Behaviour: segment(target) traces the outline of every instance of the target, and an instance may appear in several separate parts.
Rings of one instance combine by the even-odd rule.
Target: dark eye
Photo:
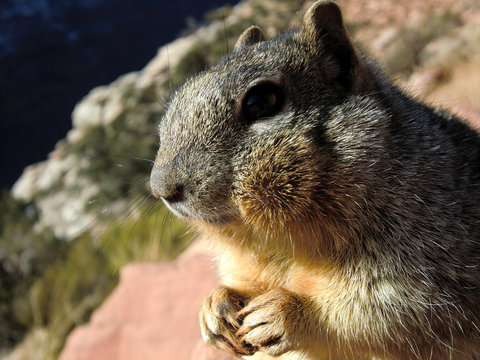
[[[266,82],[255,85],[249,89],[244,98],[242,106],[242,112],[246,119],[250,121],[255,121],[255,120],[271,116],[277,113],[282,106],[283,102],[282,90],[279,85],[269,82]]]

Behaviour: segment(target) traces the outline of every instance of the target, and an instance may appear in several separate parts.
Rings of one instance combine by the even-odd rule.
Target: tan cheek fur
[[[247,156],[258,161],[249,161],[244,171],[238,171],[239,175],[233,185],[233,200],[240,212],[238,223],[230,227],[230,233],[241,240],[242,244],[250,242],[252,247],[268,251],[269,247],[289,248],[294,258],[305,252],[310,260],[317,256],[326,256],[333,251],[333,248],[340,249],[354,238],[347,223],[349,218],[354,218],[356,208],[355,199],[348,195],[350,185],[344,179],[337,164],[335,172],[332,168],[331,159],[314,152],[315,146],[309,139],[299,136],[284,136],[280,133],[279,140],[273,141]],[[312,171],[312,169],[322,169],[319,171]]]
[[[304,139],[294,139],[288,140],[278,140],[279,144],[274,141],[261,149],[249,154],[249,158],[259,160],[242,167],[246,168],[244,172],[239,172],[241,175],[234,184],[235,197],[234,199],[246,221],[256,228],[271,231],[286,231],[289,224],[299,222],[313,215],[311,207],[315,187],[318,182],[311,170],[315,166],[310,149]],[[303,141],[303,145],[294,145],[295,141]]]

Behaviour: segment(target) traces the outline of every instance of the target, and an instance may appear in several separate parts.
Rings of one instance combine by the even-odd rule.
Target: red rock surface
[[[75,329],[69,337],[59,359],[64,360],[229,360],[236,359],[228,354],[203,345],[198,323],[198,313],[201,301],[217,283],[217,279],[210,256],[195,251],[187,253],[174,262],[166,264],[131,264],[122,269],[119,285],[104,303],[93,315],[89,323]]]

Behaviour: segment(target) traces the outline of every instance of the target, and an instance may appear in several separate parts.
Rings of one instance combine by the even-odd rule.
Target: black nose
[[[150,181],[150,186],[151,192],[155,197],[164,199],[170,203],[180,202],[185,200],[185,187],[174,174],[172,174],[164,168],[154,167],[151,174]]]
[[[180,184],[177,184],[168,189],[165,195],[161,197],[170,203],[174,203],[179,202],[185,200],[184,193],[184,186]]]

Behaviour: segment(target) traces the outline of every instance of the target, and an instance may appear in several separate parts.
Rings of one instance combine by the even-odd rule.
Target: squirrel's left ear
[[[341,12],[339,8],[333,1],[325,0],[320,0],[311,6],[306,13],[303,20],[302,35],[314,54],[326,53],[332,56],[340,67],[339,75],[343,77],[343,81],[351,82],[351,78],[357,72],[363,67],[362,62],[351,42],[347,31],[344,25]],[[349,74],[350,79],[347,79]]]
[[[234,47],[234,51],[237,50],[242,47],[246,47],[266,40],[266,38],[263,32],[259,27],[255,26],[251,26],[242,33],[238,39]]]

